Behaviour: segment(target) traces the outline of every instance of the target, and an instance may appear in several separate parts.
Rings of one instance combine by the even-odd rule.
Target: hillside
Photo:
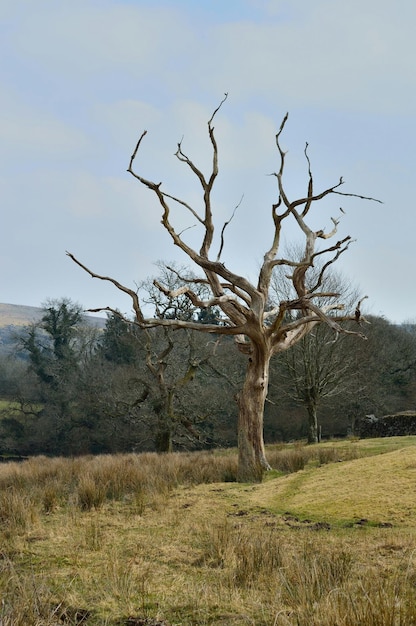
[[[310,464],[305,469],[274,481],[268,481],[257,487],[251,499],[253,504],[261,505],[277,512],[287,511],[301,519],[309,519],[322,523],[346,526],[355,524],[372,525],[383,527],[403,527],[414,528],[415,505],[414,496],[414,480],[416,465],[415,437],[393,437],[386,439],[388,446],[384,452],[376,439],[347,444],[338,443],[338,447],[352,447],[364,457],[341,462],[331,462],[316,466]],[[382,452],[369,457],[365,456],[372,447]],[[336,445],[329,443],[321,446],[322,450]],[[400,449],[394,449],[395,444],[399,445]]]
[[[22,328],[41,319],[43,313],[42,308],[38,307],[0,303],[0,355],[6,355],[13,351],[15,344],[15,336]],[[89,316],[86,315],[85,318],[88,323],[99,328],[104,328],[106,321],[104,318]]]
[[[37,321],[42,317],[42,308],[38,307],[0,303],[0,329],[5,327],[14,326],[24,326]],[[86,315],[87,321],[100,328],[104,327],[106,320],[103,318]]]
[[[0,303],[0,328],[7,326],[24,326],[36,321],[39,320],[42,314],[42,309],[37,307],[21,305],[8,304]]]

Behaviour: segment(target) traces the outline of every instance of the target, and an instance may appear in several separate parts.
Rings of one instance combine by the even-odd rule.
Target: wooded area
[[[188,330],[174,331],[168,328],[142,329],[109,313],[104,330],[93,327],[82,314],[82,307],[64,299],[46,304],[41,321],[14,333],[0,355],[0,454],[5,455],[74,455],[106,452],[191,450],[235,446],[237,442],[237,406],[235,398],[245,376],[245,357],[234,350],[231,337]],[[265,407],[264,432],[266,442],[312,438],[311,433],[315,428],[323,437],[344,436],[353,433],[355,420],[367,414],[381,415],[413,408],[416,400],[416,327],[412,325],[395,326],[382,318],[370,317],[366,329],[368,341],[358,341],[346,334],[334,343],[326,326],[319,326],[292,349],[276,358],[271,364],[269,392]],[[187,300],[180,297],[172,304],[176,315],[191,316]],[[196,323],[216,318],[213,310],[203,314]],[[165,279],[173,280],[176,273],[166,270]],[[164,316],[173,315],[173,309],[165,309]]]

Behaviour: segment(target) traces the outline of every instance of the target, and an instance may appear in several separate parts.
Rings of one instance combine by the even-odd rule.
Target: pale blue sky
[[[416,6],[413,0],[349,0],[151,0],[2,0],[0,7],[0,187],[1,193],[0,302],[38,306],[48,298],[70,297],[86,307],[111,306],[130,312],[130,301],[110,286],[90,279],[64,255],[67,248],[98,273],[109,274],[131,287],[153,273],[156,260],[185,262],[160,226],[160,212],[152,197],[126,173],[129,157],[141,131],[149,130],[137,162],[144,176],[163,181],[166,189],[198,204],[198,187],[173,156],[177,141],[184,137],[184,149],[202,168],[210,158],[205,124],[226,90],[230,95],[216,121],[221,173],[215,199],[219,230],[243,194],[245,199],[228,230],[224,258],[232,269],[253,278],[270,238],[270,206],[276,200],[274,178],[266,175],[279,168],[274,136],[286,111],[291,115],[282,142],[287,151],[287,185],[292,196],[304,194],[307,180],[303,149],[307,140],[317,187],[333,186],[342,174],[346,182],[344,190],[379,197],[384,205],[337,198],[314,213],[315,228],[330,227],[330,218],[342,205],[347,214],[340,225],[340,235],[351,234],[357,241],[342,259],[341,270],[369,296],[367,310],[395,321],[416,320],[414,232],[416,224],[413,202],[416,90],[414,63],[416,56]],[[186,228],[195,222],[189,215],[178,215],[178,229]],[[197,242],[197,229],[189,230],[190,241]],[[289,230],[286,237],[289,243],[297,231]]]

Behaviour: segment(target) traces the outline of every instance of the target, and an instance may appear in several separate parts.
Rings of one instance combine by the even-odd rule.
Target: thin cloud
[[[113,273],[120,280],[132,285],[154,272],[152,261],[163,258],[173,261],[176,251],[160,224],[160,209],[151,194],[125,172],[133,149],[142,130],[149,130],[135,163],[140,173],[200,208],[202,200],[199,182],[173,154],[183,136],[183,149],[205,173],[211,169],[211,152],[206,123],[225,92],[230,96],[215,120],[221,168],[213,196],[218,232],[244,194],[243,201],[227,231],[223,257],[236,271],[254,275],[269,240],[272,204],[276,199],[276,180],[268,175],[279,166],[274,136],[286,111],[291,111],[282,141],[287,154],[286,185],[291,196],[304,194],[308,173],[303,152],[307,140],[317,189],[335,184],[342,174],[347,190],[378,197],[386,204],[374,206],[351,199],[341,203],[346,212],[339,230],[358,239],[342,266],[372,297],[373,308],[397,320],[415,317],[416,301],[408,289],[407,276],[416,270],[413,255],[414,214],[408,200],[411,196],[416,94],[413,72],[416,44],[413,34],[416,6],[408,1],[399,5],[386,0],[353,0],[341,3],[330,0],[200,0],[134,0],[75,0],[65,4],[50,0],[4,0],[0,6],[1,38],[0,158],[2,163],[2,227],[0,249],[9,269],[1,275],[2,300],[37,305],[49,297],[69,296],[78,301],[117,307],[120,295],[80,274],[64,255],[66,247],[102,273]],[[316,229],[328,224],[339,203],[322,204],[314,217]],[[190,212],[175,210],[174,220],[180,230],[193,226]],[[184,235],[197,245],[197,229],[190,228]],[[379,276],[390,276],[387,293]],[[400,313],[392,302],[403,302]]]

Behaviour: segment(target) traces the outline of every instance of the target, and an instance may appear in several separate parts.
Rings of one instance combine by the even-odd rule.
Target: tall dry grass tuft
[[[342,583],[330,586],[324,578],[316,584],[318,591],[318,595],[311,595],[307,580],[298,585],[295,598],[291,590],[289,599],[284,610],[277,611],[274,626],[348,626],[410,626],[416,623],[416,590],[401,574],[391,577],[380,576],[380,572],[364,573],[353,578],[349,577]]]
[[[287,539],[276,527],[266,528],[248,528],[241,524],[233,524],[227,519],[224,523],[210,526],[204,530],[198,542],[202,551],[199,561],[211,567],[218,567],[229,570],[228,584],[243,586],[259,585],[261,581],[275,580],[285,603],[298,604],[306,604],[315,602],[330,590],[342,584],[350,573],[353,561],[352,554],[343,548],[336,548],[316,540],[299,537],[299,543],[288,544]]]
[[[293,473],[303,469],[310,463],[316,463],[320,465],[336,462],[351,460],[362,457],[362,452],[355,446],[351,445],[347,447],[336,447],[295,444],[294,446],[288,447],[283,445],[279,448],[273,447],[268,453],[268,459],[273,469],[286,473]]]
[[[0,561],[0,595],[1,599],[0,610],[0,626],[56,626],[58,619],[52,600],[52,595],[50,591],[33,572],[25,573],[19,572],[9,558],[2,554]]]
[[[79,508],[83,511],[89,511],[93,508],[97,509],[103,505],[106,500],[106,492],[105,485],[95,479],[94,475],[90,474],[80,476],[78,483],[76,497]]]
[[[200,547],[201,555],[194,565],[218,569],[217,593],[231,598],[237,589],[241,589],[240,599],[255,596],[262,599],[261,604],[263,617],[258,616],[256,621],[246,623],[279,626],[409,626],[416,623],[416,571],[410,557],[407,563],[392,576],[375,568],[363,566],[360,553],[351,546],[332,538],[328,539],[314,531],[298,531],[298,537],[289,537],[276,528],[250,528],[228,521],[199,529],[200,536],[197,542]],[[276,607],[272,618],[272,606]]]
[[[273,469],[275,469],[284,473],[293,473],[303,469],[314,455],[313,448],[304,446],[297,446],[293,448],[288,448],[274,449],[268,453],[268,459]]]
[[[233,565],[231,572],[231,583],[241,587],[253,587],[270,580],[283,565],[284,561],[284,548],[280,537],[272,530],[257,532],[250,532],[241,528],[238,533],[236,539],[236,547]]]
[[[302,607],[302,610],[307,612],[331,592],[335,589],[341,589],[351,573],[354,560],[351,551],[346,550],[342,547],[336,547],[332,545],[327,546],[323,543],[319,544],[307,538],[294,553],[287,555],[284,563],[279,572],[279,578],[281,585],[281,599],[284,604],[293,607]]]
[[[84,535],[81,542],[80,547],[91,551],[98,551],[102,549],[105,545],[105,536],[102,523],[100,521],[93,518],[85,525],[84,530]]]
[[[214,482],[227,482],[236,479],[237,463],[235,455],[217,455],[213,453],[174,453],[161,456],[154,453],[78,457],[77,459],[34,457],[22,463],[11,463],[3,467],[0,476],[0,491],[4,497],[3,516],[11,519],[15,510],[16,524],[22,524],[35,505],[40,511],[49,513],[69,503],[76,503],[80,510],[85,511],[101,507],[106,501],[127,499],[136,502],[138,509],[143,508],[145,502],[149,503],[167,495],[180,484],[191,485]],[[26,503],[19,502],[21,498],[29,499],[30,506]]]
[[[140,615],[147,616],[148,605],[150,604],[149,593],[149,582],[151,578],[151,572],[153,568],[152,564],[142,562],[136,563],[131,560],[118,558],[117,555],[111,555],[105,567],[104,575],[101,579],[100,593],[112,597],[122,606],[127,614],[136,611],[140,611]]]
[[[33,501],[28,493],[22,493],[15,487],[10,487],[0,492],[0,527],[9,537],[13,535],[26,532],[33,524],[37,517],[37,510]]]
[[[330,463],[346,461],[362,458],[363,452],[357,446],[351,445],[346,447],[336,447],[318,446],[316,449],[316,455],[319,465]]]

